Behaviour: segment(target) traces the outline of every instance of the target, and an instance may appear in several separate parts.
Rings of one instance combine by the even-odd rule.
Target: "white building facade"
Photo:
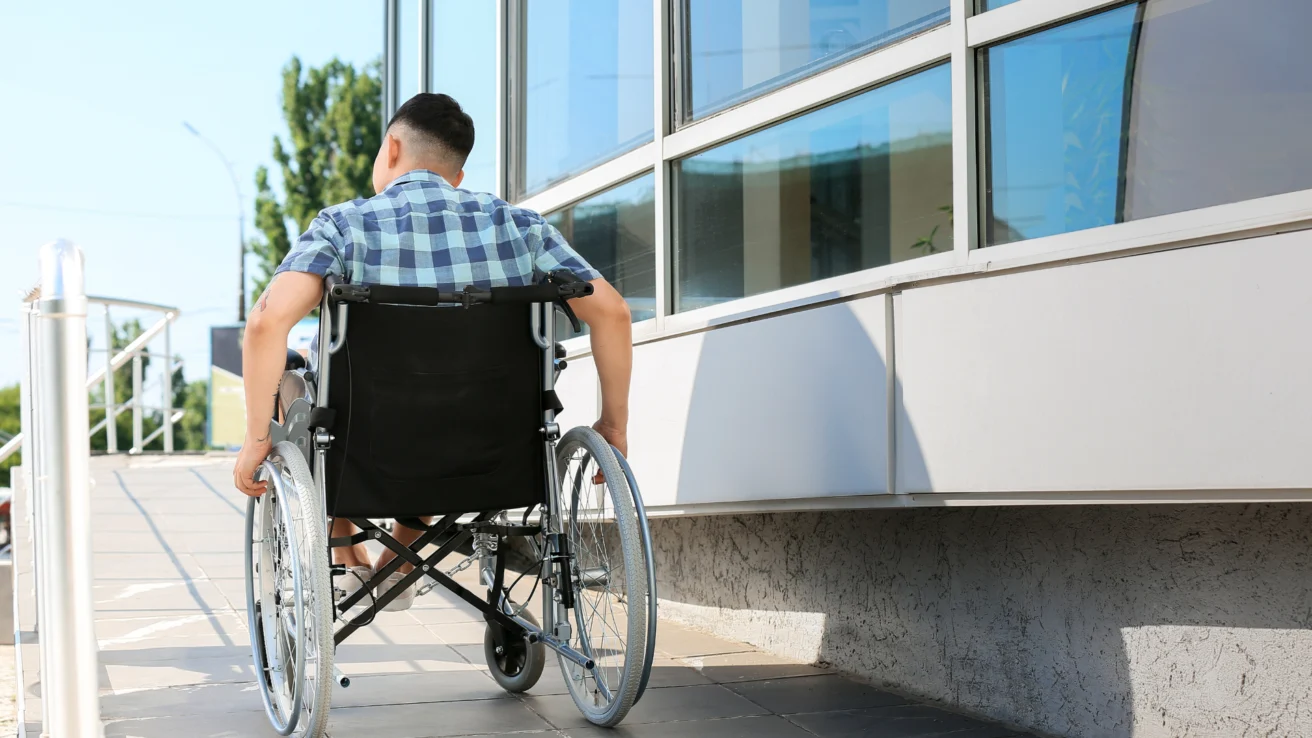
[[[664,613],[788,655],[821,661],[889,687],[1049,734],[1079,736],[1312,735],[1312,512],[1312,344],[1303,325],[1312,314],[1312,135],[1312,5],[1304,0],[897,0],[389,0],[386,47],[388,110],[420,90],[449,93],[467,107],[479,132],[466,183],[542,212],[630,299],[636,325],[630,452],[657,533]],[[585,337],[575,337],[561,388],[567,425],[592,422],[599,392]]]

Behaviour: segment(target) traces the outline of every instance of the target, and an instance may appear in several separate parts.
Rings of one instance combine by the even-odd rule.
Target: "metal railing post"
[[[174,401],[173,386],[173,359],[171,351],[171,319],[166,315],[169,321],[165,328],[164,337],[164,352],[161,415],[161,419],[163,430],[163,449],[165,453],[173,453],[174,449],[173,424],[173,405]]]
[[[32,328],[35,306],[31,300],[25,300],[20,312],[20,343],[22,351],[22,376],[20,388],[20,424],[24,431],[32,427],[32,419],[35,387],[32,366],[34,355],[34,332]],[[31,433],[23,432],[21,439],[21,473],[29,499],[33,498],[34,469],[36,461],[35,445],[36,441]],[[32,516],[32,505],[28,504],[28,515]],[[31,522],[29,518],[29,531]]]
[[[132,413],[133,438],[130,453],[141,453],[143,449],[143,377],[142,354],[138,351],[132,357]]]
[[[113,341],[115,333],[110,313],[110,309],[107,304],[104,309],[106,336],[104,392],[106,411],[106,446],[108,454],[118,452],[116,417],[116,405],[114,375],[112,364],[114,355],[113,346]]]
[[[60,738],[103,738],[98,691],[99,670],[92,589],[92,575],[87,380],[86,309],[82,252],[70,242],[58,241],[41,247],[41,290],[35,324],[38,355],[34,368],[39,388],[33,415],[39,437],[41,518],[38,522],[45,555],[39,575],[45,590],[40,646],[46,652],[42,677],[43,704],[52,706],[43,727],[46,734]]]
[[[37,620],[35,628],[40,635],[43,614],[49,610],[44,601],[47,588],[40,579],[45,570],[43,547],[46,541],[38,526],[45,518],[40,511],[43,495],[38,492],[37,485],[42,478],[39,468],[42,457],[39,437],[31,430],[39,392],[34,364],[38,355],[36,322],[38,288],[26,297],[22,309],[21,337],[23,350],[23,374],[20,392],[20,421],[24,430],[21,444],[23,481],[28,504],[26,506],[27,530],[32,542],[32,579]],[[40,674],[48,674],[47,649],[43,643],[39,649]],[[42,700],[42,725],[49,725],[50,703]]]

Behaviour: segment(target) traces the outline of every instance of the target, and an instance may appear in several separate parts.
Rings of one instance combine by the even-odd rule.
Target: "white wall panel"
[[[592,425],[598,418],[598,395],[597,378],[594,361],[591,357],[583,357],[576,359],[569,359],[567,368],[559,376],[556,386],[556,390],[566,408],[558,417],[558,421],[563,431],[579,425]]]
[[[876,297],[637,346],[630,423],[630,456],[649,507],[877,494],[886,491],[885,336],[884,297]],[[582,389],[561,389],[567,406]]]
[[[1015,492],[1201,490],[1312,488],[1312,389],[1312,344],[1307,327],[1312,316],[1312,232],[1299,232],[1078,265],[1052,268],[909,290],[897,297],[896,352],[899,382],[898,455],[899,492]]]

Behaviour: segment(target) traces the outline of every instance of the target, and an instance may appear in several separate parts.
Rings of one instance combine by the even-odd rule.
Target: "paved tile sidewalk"
[[[329,733],[335,737],[426,738],[441,736],[540,735],[567,738],[663,738],[667,737],[778,738],[869,736],[877,738],[1002,738],[1020,735],[1013,731],[926,706],[816,668],[779,659],[748,647],[662,622],[650,688],[619,730],[590,728],[575,709],[553,660],[539,685],[527,695],[507,696],[486,673],[482,652],[483,624],[476,612],[453,597],[431,593],[405,613],[385,613],[338,649],[337,664],[353,679],[350,689],[336,689]],[[141,738],[271,736],[250,667],[241,548],[244,501],[230,486],[228,458],[191,456],[93,459],[97,628],[101,649],[102,708],[108,738]],[[28,735],[39,735],[40,704],[33,646],[24,662]]]

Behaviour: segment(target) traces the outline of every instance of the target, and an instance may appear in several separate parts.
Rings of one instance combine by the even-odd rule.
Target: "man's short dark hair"
[[[406,101],[397,111],[388,125],[389,131],[393,126],[402,125],[420,136],[424,141],[449,156],[453,164],[463,167],[474,145],[475,131],[472,119],[453,98],[446,94],[420,93]]]

